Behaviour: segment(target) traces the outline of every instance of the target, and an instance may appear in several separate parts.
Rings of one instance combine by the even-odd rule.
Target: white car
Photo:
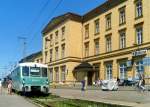
[[[118,84],[116,80],[103,80],[102,83],[101,89],[104,91],[117,91],[119,87],[118,88]]]

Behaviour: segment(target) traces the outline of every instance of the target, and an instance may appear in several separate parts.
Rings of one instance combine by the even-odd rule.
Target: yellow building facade
[[[43,60],[46,65],[47,63],[49,67],[49,71],[50,81],[56,83],[62,83],[67,82],[67,83],[75,81],[72,72],[74,68],[74,66],[76,66],[81,62],[82,50],[82,35],[81,28],[82,30],[81,16],[71,13],[67,13],[65,14],[57,17],[53,19],[49,23],[45,29],[43,31],[44,35],[43,36]]]
[[[150,77],[150,22],[149,18],[150,14],[150,0],[108,0],[103,4],[82,16],[76,14],[70,13],[54,18],[50,22],[43,31],[43,62],[49,65],[50,80],[54,82],[61,83],[67,82],[66,83],[83,80],[86,76],[89,86],[90,84],[91,86],[94,81],[108,79],[114,79],[118,78],[123,79],[133,79],[138,78],[139,73],[143,73],[147,82]]]

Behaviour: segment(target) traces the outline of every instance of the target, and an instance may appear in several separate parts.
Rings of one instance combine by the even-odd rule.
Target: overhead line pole
[[[22,52],[22,56],[24,60],[23,61],[27,60],[25,59],[26,55],[26,49],[27,41],[26,43],[27,38],[25,37],[23,37],[19,36],[18,39],[23,41],[23,47]]]

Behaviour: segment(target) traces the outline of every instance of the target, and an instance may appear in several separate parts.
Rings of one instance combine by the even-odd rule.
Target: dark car
[[[120,80],[119,85],[120,86],[133,86],[138,82],[135,80],[131,80],[125,79],[127,80]]]

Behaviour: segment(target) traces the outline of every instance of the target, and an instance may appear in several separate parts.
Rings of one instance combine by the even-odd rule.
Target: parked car
[[[102,82],[101,89],[104,91],[117,91],[118,89],[118,84],[116,80],[103,80]]]
[[[136,79],[126,79],[124,80],[120,80],[119,85],[120,86],[133,86],[139,81]]]

